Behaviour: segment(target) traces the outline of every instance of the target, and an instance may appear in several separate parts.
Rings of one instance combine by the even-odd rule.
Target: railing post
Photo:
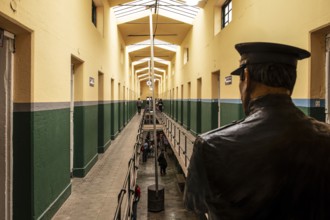
[[[176,141],[176,126],[174,123],[174,132],[173,139],[174,147],[175,149]]]
[[[185,134],[185,151],[184,149],[185,155],[185,167],[187,167],[187,137]]]
[[[117,220],[121,220],[121,204],[118,210]],[[122,193],[122,191],[121,191],[118,196],[118,203],[119,205],[121,195]]]
[[[131,186],[130,188],[131,182],[131,170],[128,176],[127,190],[128,194],[127,192],[128,204],[128,210],[127,214],[129,218],[131,214],[131,202],[130,204],[131,196]],[[134,166],[133,169],[134,171]]]
[[[170,121],[171,128],[170,135],[170,139],[172,142],[172,122]]]
[[[179,148],[178,150],[178,154],[180,157],[180,147],[181,149],[180,144],[180,139],[181,133],[179,129],[179,142],[177,142],[178,148]]]

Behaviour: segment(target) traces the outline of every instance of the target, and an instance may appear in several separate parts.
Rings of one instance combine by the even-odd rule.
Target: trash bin
[[[158,196],[156,193],[156,185],[150,185],[148,188],[148,211],[153,212],[159,212],[164,210],[164,186],[160,185],[158,185]]]

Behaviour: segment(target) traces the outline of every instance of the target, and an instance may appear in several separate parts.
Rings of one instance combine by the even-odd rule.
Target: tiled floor
[[[56,220],[108,220],[113,219],[117,203],[117,197],[125,178],[128,162],[133,152],[133,147],[135,143],[138,128],[142,115],[135,115],[129,123],[112,143],[105,153],[99,155],[99,160],[85,178],[72,178],[72,194],[52,219]],[[192,220],[198,219],[194,214],[185,210],[182,201],[182,195],[177,184],[176,177],[177,170],[175,166],[174,154],[167,154],[168,161],[167,176],[159,176],[159,183],[165,187],[165,207],[164,211],[154,213],[148,212],[147,205],[147,187],[153,184],[155,180],[154,173],[154,157],[148,159],[147,163],[140,164],[139,168],[137,181],[141,188],[141,199],[138,204],[138,220],[183,220],[187,219]]]

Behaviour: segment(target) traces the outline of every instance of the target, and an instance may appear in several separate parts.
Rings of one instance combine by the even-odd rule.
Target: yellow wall
[[[15,71],[16,78],[26,77],[25,83],[23,91],[19,91],[15,90],[14,94],[15,98],[15,102],[66,102],[70,101],[70,90],[71,56],[75,57],[83,62],[80,73],[81,85],[80,94],[76,95],[76,101],[96,101],[98,98],[98,71],[104,73],[104,100],[110,100],[110,77],[115,79],[115,87],[119,83],[126,88],[130,88],[128,76],[129,69],[125,59],[121,57],[121,53],[125,54],[125,46],[118,31],[114,16],[108,4],[108,0],[102,0],[103,7],[98,8],[98,13],[104,16],[102,21],[98,16],[98,29],[91,22],[91,0],[82,0],[32,1],[16,1],[17,5],[17,11],[13,12],[10,8],[10,0],[0,0],[0,11],[4,17],[10,17],[13,22],[24,28],[31,33],[31,60],[30,65],[31,71],[28,75],[21,73],[25,70]],[[89,77],[93,77],[95,80],[95,87],[89,86]],[[118,99],[117,88],[115,88],[115,99]],[[19,58],[23,52],[22,52],[15,57]],[[16,59],[16,63],[23,62],[20,60]],[[25,41],[30,39],[26,36]],[[27,84],[30,84],[30,92],[29,89]],[[15,85],[15,89],[20,88]],[[13,31],[16,35],[20,34]]]
[[[103,20],[96,29],[91,21],[91,0],[17,1],[17,11],[13,12],[10,8],[10,0],[0,0],[0,15],[18,26],[11,29],[17,36],[17,52],[15,56],[15,64],[22,64],[15,69],[15,90],[14,94],[15,102],[68,102],[70,98],[70,67],[72,55],[81,61],[80,80],[80,88],[76,97],[76,101],[98,101],[98,72],[104,73],[104,100],[110,100],[110,78],[114,79],[114,99],[137,99],[139,87],[138,82],[131,69],[129,58],[125,50],[125,45],[118,31],[113,11],[109,8],[108,0],[102,0],[103,8],[99,8],[103,13]],[[173,97],[181,97],[181,89],[184,84],[184,98],[188,97],[188,82],[191,82],[191,98],[197,98],[197,79],[202,77],[202,86],[201,97],[205,99],[212,98],[212,72],[220,70],[221,98],[239,98],[238,86],[238,78],[233,76],[233,85],[224,86],[224,79],[234,69],[238,66],[239,55],[234,48],[236,43],[251,41],[268,41],[289,44],[311,50],[311,32],[330,24],[330,1],[320,0],[310,1],[302,0],[233,0],[233,20],[228,26],[218,32],[219,6],[222,0],[209,0],[197,17],[192,28],[180,46],[174,59],[168,69],[166,80],[162,85],[161,97],[170,98],[170,90]],[[318,70],[311,67],[311,58],[298,63],[298,80],[293,94],[293,98],[305,98],[322,96],[322,92],[316,91],[321,86],[312,82],[313,72]],[[183,54],[184,48],[189,48],[189,62],[183,65]],[[118,83],[126,89],[125,96],[118,97]],[[96,86],[90,87],[88,83],[89,77],[94,77]],[[316,85],[311,92],[310,84]]]
[[[168,94],[169,90],[177,87],[181,88],[181,84],[187,85],[190,80],[191,84],[191,98],[197,98],[197,79],[202,77],[202,98],[207,99],[211,98],[212,90],[211,86],[212,72],[220,70],[221,92],[220,90],[221,98],[225,99],[232,98],[239,99],[238,82],[238,77],[233,77],[233,84],[228,86],[224,85],[224,80],[230,73],[233,69],[237,68],[240,57],[234,48],[234,45],[241,42],[258,41],[283,43],[292,45],[306,49],[311,51],[311,41],[310,32],[323,26],[330,24],[330,1],[318,0],[313,1],[289,0],[291,1],[283,0],[276,1],[270,0],[233,0],[233,20],[228,26],[215,35],[214,27],[218,26],[214,22],[215,16],[219,16],[216,6],[217,2],[213,0],[209,0],[204,9],[200,12],[195,21],[193,27],[181,45],[181,50],[177,52],[175,63],[175,76],[170,77],[168,91],[164,91],[164,94]],[[296,86],[293,95],[294,98],[310,98],[311,59],[298,62],[298,76]],[[189,62],[183,66],[183,53],[181,52],[185,47],[189,47],[190,55]],[[186,89],[184,96],[186,99],[188,93]]]

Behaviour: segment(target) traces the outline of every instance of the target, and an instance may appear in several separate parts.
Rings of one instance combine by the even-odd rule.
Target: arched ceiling
[[[154,43],[154,60],[155,74],[165,77],[165,73],[168,71],[170,63],[175,57],[178,45],[180,45],[192,27],[193,22],[200,9],[205,6],[206,0],[199,1],[197,6],[193,6],[187,5],[185,1],[173,0],[137,0],[133,1],[127,0],[109,0],[109,3],[113,10],[116,17],[119,30],[127,47],[127,50],[135,73],[140,76],[149,72],[149,62],[151,54],[150,39],[150,24],[149,17],[152,12],[152,20]],[[139,80],[145,80],[144,77],[139,77]]]

